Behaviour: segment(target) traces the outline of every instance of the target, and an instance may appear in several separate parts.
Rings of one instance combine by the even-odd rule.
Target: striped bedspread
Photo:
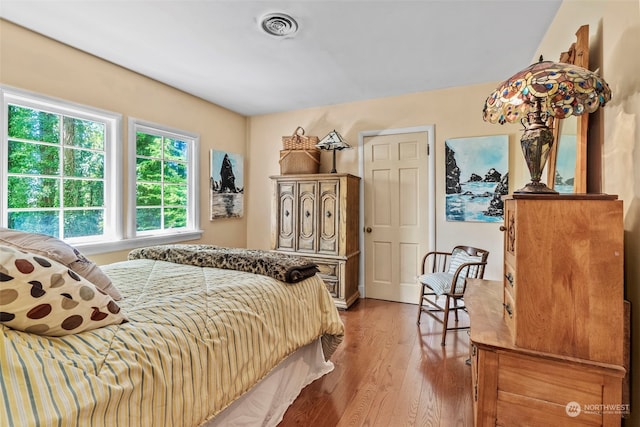
[[[321,337],[326,357],[330,356],[342,339],[343,325],[323,282],[315,276],[295,284],[287,284],[265,276],[229,270],[191,266],[151,260],[131,260],[102,267],[125,297],[120,303],[131,322],[58,338],[51,338],[15,331],[0,324],[0,426],[106,426],[197,426],[213,417],[260,380],[276,365],[299,347]]]

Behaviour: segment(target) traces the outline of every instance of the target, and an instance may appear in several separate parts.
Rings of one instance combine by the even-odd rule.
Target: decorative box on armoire
[[[271,246],[273,250],[307,258],[317,264],[320,270],[319,274],[325,282],[338,308],[347,309],[359,296],[358,286],[359,252],[359,184],[360,178],[352,175],[331,173],[272,176],[274,194],[272,207]]]
[[[615,365],[623,365],[624,295],[623,272],[623,220],[622,201],[612,195],[594,194],[540,195],[515,194],[505,198],[504,251],[504,318],[512,333],[515,345],[522,348]]]

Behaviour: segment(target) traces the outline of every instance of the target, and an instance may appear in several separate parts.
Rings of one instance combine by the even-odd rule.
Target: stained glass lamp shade
[[[487,99],[484,106],[483,117],[485,121],[502,124],[520,121],[525,128],[521,141],[522,150],[531,176],[531,182],[515,193],[557,193],[540,181],[550,150],[554,142],[553,133],[549,125],[553,118],[562,119],[574,115],[588,114],[605,105],[611,98],[611,92],[606,82],[593,72],[578,66],[541,60],[516,74],[501,84]]]

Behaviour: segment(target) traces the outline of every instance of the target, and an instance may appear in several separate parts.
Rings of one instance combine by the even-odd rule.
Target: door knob
[[[365,230],[365,232],[370,233],[372,232],[372,228],[370,227],[366,227]]]

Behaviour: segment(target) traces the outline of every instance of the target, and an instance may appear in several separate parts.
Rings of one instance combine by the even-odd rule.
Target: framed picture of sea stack
[[[503,204],[501,196],[508,194],[508,135],[491,136],[449,139],[445,141],[445,167],[446,219],[450,221],[503,222]]]
[[[243,216],[243,202],[244,194],[243,171],[243,157],[242,155],[216,150],[211,150],[210,155],[210,220],[221,218],[238,218]]]

